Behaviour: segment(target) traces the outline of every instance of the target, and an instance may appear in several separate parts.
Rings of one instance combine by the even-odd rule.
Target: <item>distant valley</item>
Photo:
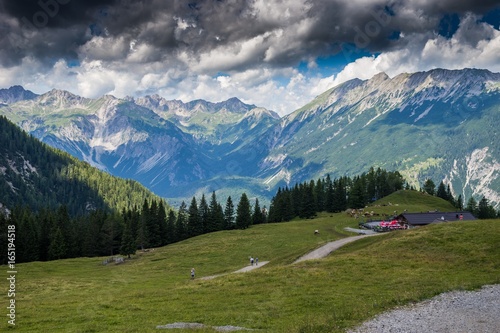
[[[500,121],[500,74],[478,69],[450,70],[437,69],[427,72],[401,74],[393,78],[381,73],[369,80],[352,80],[326,91],[308,104],[284,117],[264,108],[246,104],[235,98],[216,103],[199,100],[187,102],[165,100],[158,95],[119,99],[112,96],[90,99],[74,95],[66,91],[53,90],[41,95],[36,95],[18,86],[0,90],[0,112],[28,132],[47,143],[116,176],[137,180],[157,194],[174,203],[216,190],[219,197],[238,195],[245,191],[250,196],[269,199],[281,187],[325,176],[355,175],[365,171],[371,166],[400,171],[410,184],[418,187],[427,178],[448,183],[456,197],[461,193],[464,198],[485,196],[498,208],[500,204],[500,143],[497,125]]]

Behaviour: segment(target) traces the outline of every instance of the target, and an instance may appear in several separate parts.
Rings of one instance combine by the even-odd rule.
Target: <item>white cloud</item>
[[[335,78],[335,85],[354,78],[367,79],[380,72],[386,72],[390,77],[405,72],[409,73],[428,70],[434,68],[459,69],[466,68],[485,68],[495,72],[500,72],[500,62],[498,61],[500,52],[500,31],[485,23],[477,21],[477,17],[467,14],[462,20],[458,29],[452,38],[448,39],[436,34],[428,33],[424,35],[420,34],[410,34],[403,37],[407,43],[407,48],[385,52],[375,57],[363,57],[347,65]]]

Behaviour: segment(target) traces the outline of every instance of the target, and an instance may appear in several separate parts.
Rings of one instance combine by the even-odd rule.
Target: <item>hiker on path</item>
[[[194,279],[195,277],[195,270],[193,267],[191,270],[191,279]]]
[[[258,259],[257,257],[255,261],[257,267],[258,264]]]
[[[254,260],[254,258],[252,257],[250,257],[250,262],[251,266],[253,266]]]

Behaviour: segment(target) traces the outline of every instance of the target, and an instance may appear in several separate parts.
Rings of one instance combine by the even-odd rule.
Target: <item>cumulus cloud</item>
[[[218,101],[236,96],[247,102],[272,109],[283,114],[293,111],[334,85],[354,77],[366,79],[382,70],[390,75],[439,67],[451,68],[478,67],[498,71],[499,28],[480,21],[481,15],[499,8],[496,0],[444,0],[437,3],[431,0],[408,1],[376,0],[325,0],[311,1],[277,0],[194,1],[126,0],[62,0],[20,1],[0,0],[0,86],[21,84],[39,93],[55,88],[64,89],[89,97],[96,97],[102,94],[113,94],[118,97],[156,93],[170,99],[190,100],[200,98]],[[316,59],[340,53],[345,56],[345,68],[339,73],[322,73]],[[459,15],[461,24],[448,36],[439,35],[440,25],[446,15]],[[306,64],[303,70],[298,69],[299,63]],[[373,56],[360,57],[367,53]]]
[[[471,14],[466,14],[462,19],[458,28],[454,35],[449,39],[434,33],[420,34],[413,34],[405,37],[408,47],[385,52],[377,56],[360,58],[349,64],[336,76],[334,84],[339,84],[353,78],[367,79],[380,72],[384,72],[391,76],[404,72],[408,73],[427,70],[434,68],[458,69],[467,68],[486,68],[496,72],[500,72],[500,64],[497,59],[500,52],[500,31],[493,26],[483,22],[478,21],[478,16]]]

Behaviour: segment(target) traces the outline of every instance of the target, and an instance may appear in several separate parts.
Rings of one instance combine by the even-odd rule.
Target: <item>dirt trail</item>
[[[320,259],[325,257],[335,250],[343,246],[344,245],[362,238],[378,235],[380,233],[374,233],[372,234],[367,234],[356,236],[349,237],[330,242],[311,252],[301,257],[294,262],[294,264],[302,261],[316,259]]]
[[[261,267],[270,262],[268,261],[262,261],[257,264],[251,265],[246,266],[241,269],[238,270],[233,272],[232,273],[241,273],[250,271]],[[221,274],[209,276],[202,277],[199,279],[205,280],[209,280],[218,277],[226,275],[231,273],[224,273],[226,274]]]
[[[311,252],[301,257],[292,263],[294,264],[302,261],[316,259],[320,259],[325,257],[335,250],[339,248],[344,245],[362,238],[368,237],[380,234],[381,233],[371,233],[367,234],[362,235],[349,237],[330,242]],[[250,271],[261,267],[270,262],[268,261],[263,261],[258,264],[246,266],[238,270],[231,273],[227,273],[209,276],[201,277],[200,280],[208,280],[212,279],[229,274],[236,273],[242,273]]]

